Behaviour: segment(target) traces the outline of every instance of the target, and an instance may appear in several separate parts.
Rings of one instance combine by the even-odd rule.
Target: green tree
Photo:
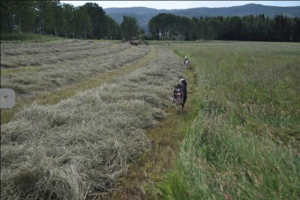
[[[90,16],[92,29],[92,38],[95,39],[100,39],[104,37],[107,33],[106,26],[107,28],[107,21],[105,17],[105,13],[103,9],[96,3],[86,3],[84,6],[89,16]]]
[[[54,16],[53,7],[51,3],[51,1],[36,1],[36,24],[38,32],[39,32],[42,34],[44,34],[53,30]]]
[[[22,33],[22,29],[26,31],[32,31],[32,25],[33,27],[35,17],[34,6],[35,5],[33,1],[12,1],[11,8],[13,15],[12,15],[14,20],[13,21],[18,27],[18,32],[20,36]]]
[[[105,18],[106,16],[107,26],[106,24],[107,30],[106,37],[112,39],[119,39],[121,38],[120,34],[120,30],[119,26],[116,22],[116,21],[111,18],[110,16],[106,15]]]
[[[178,30],[181,30],[181,35],[182,35],[184,40],[191,40],[192,36],[192,33],[194,29],[195,25],[193,21],[189,18],[185,17],[181,17],[180,20],[180,29]]]
[[[177,16],[172,14],[160,13],[160,14],[156,16],[151,19],[148,25],[150,33],[152,34],[155,39],[170,40],[174,40],[175,38],[179,39],[190,40],[195,37],[194,31],[195,27],[195,22],[191,19],[190,18]]]
[[[14,28],[14,19],[13,15],[14,15],[13,11],[14,3],[13,1],[2,1],[0,2],[1,6],[1,33],[12,33]]]
[[[60,2],[53,2],[52,4],[53,8],[54,18],[54,24],[53,22],[54,28],[54,32],[55,36],[56,36],[60,35],[58,34],[65,31],[66,21],[66,19],[64,15],[64,11],[62,6]]]
[[[145,33],[144,29],[140,29],[139,32],[139,37],[140,39],[144,39]]]
[[[64,32],[66,37],[67,37],[73,33],[74,33],[74,26],[75,28],[74,19],[74,15],[75,7],[73,5],[69,4],[63,4],[62,7],[65,23]]]
[[[157,16],[156,16],[151,19],[150,20],[148,24],[149,31],[153,37],[154,39],[158,40],[159,38],[159,31],[160,33],[158,23]]]
[[[300,39],[300,18],[293,18],[292,23],[292,40],[294,41],[298,41],[299,43]]]
[[[86,7],[82,6],[83,7],[79,7],[75,8],[74,15],[74,24],[73,37],[83,38],[84,37],[86,39],[88,33],[90,33],[92,28],[91,18],[87,12]]]
[[[138,36],[139,26],[138,28],[138,23],[136,19],[136,18],[128,16],[124,16],[123,19],[122,23],[120,25],[121,33],[123,37],[129,39],[127,38],[136,37]]]
[[[182,34],[181,31],[182,31],[180,26],[182,26],[182,23],[180,22],[181,18],[172,14],[160,13],[160,14],[152,18],[148,24],[149,30],[155,39],[165,39],[172,40],[180,34]]]
[[[203,39],[201,40],[207,39],[207,24],[205,20],[203,19],[199,19],[199,20],[196,24],[196,28],[197,34],[196,34],[198,39]]]

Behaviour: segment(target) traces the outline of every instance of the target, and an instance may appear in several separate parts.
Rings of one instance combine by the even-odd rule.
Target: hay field
[[[300,82],[300,43],[228,42],[205,42],[196,44],[175,44],[171,47],[180,55],[187,55],[195,72],[197,81],[197,108],[198,116],[193,119],[193,123],[186,131],[174,169],[167,173],[166,180],[157,185],[163,199],[293,199],[300,199]]]
[[[15,109],[1,109],[1,199],[96,199],[100,198],[131,199],[299,199],[300,149],[299,134],[300,130],[299,87],[300,46],[296,43],[224,42],[152,42],[153,45],[131,46],[127,44],[107,42],[72,40],[60,40],[55,42],[35,43],[1,43],[1,87],[9,87],[15,89],[18,95]],[[172,105],[168,97],[172,92],[180,77],[186,75],[189,79],[189,96],[185,114],[177,116],[175,112],[168,112]],[[191,70],[185,71],[180,57],[187,55],[191,63]],[[123,190],[115,193],[115,189],[120,185]]]
[[[6,44],[4,50],[1,54],[5,59],[1,63],[1,71],[5,72],[1,78],[2,87],[10,87],[14,89],[21,95],[35,95],[40,92],[52,94],[53,90],[62,90],[68,85],[92,78],[107,71],[118,71],[127,66],[138,65],[137,69],[130,73],[115,77],[112,82],[80,92],[53,105],[40,105],[36,102],[24,107],[14,114],[13,120],[5,124],[1,124],[1,198],[6,199],[81,199],[92,198],[113,188],[116,180],[126,172],[131,162],[140,155],[150,150],[150,141],[147,136],[147,130],[154,127],[156,123],[167,116],[163,109],[171,104],[167,96],[172,94],[172,89],[184,72],[180,59],[171,50],[143,45],[134,47],[124,44],[99,43],[80,41],[64,41],[60,45],[54,44],[45,45],[33,44],[14,50],[14,45]],[[156,54],[143,62],[151,52]],[[30,66],[36,61],[43,63],[36,66]],[[60,54],[53,53],[54,49],[62,50]],[[33,69],[28,71],[22,69]]]
[[[21,54],[8,55],[4,53],[1,60],[1,69],[2,71],[1,80],[2,87],[12,88],[13,89],[20,94],[33,94],[39,91],[47,91],[60,88],[60,87],[81,81],[100,73],[117,69],[125,65],[130,64],[147,54],[151,50],[146,46],[139,48],[133,48],[127,44],[120,44],[116,45],[104,43],[89,44],[83,51],[81,46],[75,43],[73,48],[61,46],[60,49],[61,52],[53,52],[54,47],[38,47],[37,50],[44,49],[40,51],[48,51],[47,53],[31,54]],[[86,45],[84,41],[82,45]],[[127,49],[129,51],[122,52]],[[13,69],[11,66],[16,66]],[[14,47],[10,47],[12,50]]]
[[[19,111],[23,107],[22,103],[28,103],[52,92],[61,90],[66,87],[86,81],[101,74],[117,71],[122,68],[132,65],[146,56],[150,52],[150,48],[145,45],[134,48],[128,44],[106,42],[86,41],[75,41],[61,40],[54,43],[44,44],[28,43],[20,44],[20,48],[16,48],[17,44],[13,43],[3,43],[1,47],[1,87],[14,89],[17,95],[17,104],[12,110],[5,110],[1,113],[1,117],[4,122],[10,121],[15,112]],[[38,53],[31,54],[25,53],[29,51]],[[14,55],[10,52],[17,52]],[[55,52],[58,48],[60,52]],[[59,95],[56,95],[59,100]]]

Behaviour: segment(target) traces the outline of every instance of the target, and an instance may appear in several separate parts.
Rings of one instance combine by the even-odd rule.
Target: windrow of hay
[[[41,106],[34,103],[17,114],[14,121],[1,126],[1,198],[9,199],[85,199],[104,192],[113,187],[116,179],[125,172],[132,160],[150,149],[150,142],[146,135],[146,130],[154,126],[158,120],[162,119],[165,115],[162,109],[164,105],[170,104],[168,98],[183,72],[181,62],[171,51],[159,48],[157,56],[145,66],[125,76],[116,78],[112,84],[107,84],[78,94],[56,105]]]
[[[76,60],[88,57],[89,56],[100,56],[110,54],[111,52],[107,52],[107,47],[113,46],[113,43],[96,43],[93,45],[91,45],[83,49],[79,46],[71,49],[70,48],[62,47],[58,51],[57,47],[52,48],[50,47],[43,47],[38,50],[44,52],[49,52],[47,53],[40,54],[32,53],[34,54],[11,55],[1,55],[1,67],[12,68],[28,66],[39,66],[47,64],[57,63],[66,61],[71,60]],[[127,45],[119,45],[117,49],[112,49],[112,53],[121,51],[131,46]]]
[[[43,92],[55,89],[59,89],[63,86],[68,85],[82,81],[88,78],[96,75],[102,73],[118,69],[126,65],[131,64],[137,60],[141,58],[150,52],[150,47],[146,46],[139,46],[131,49],[131,51],[121,52],[114,52],[110,50],[107,51],[106,56],[100,56],[94,57],[90,59],[85,59],[78,61],[63,62],[63,65],[55,64],[57,65],[49,65],[44,67],[44,70],[33,72],[32,71],[7,75],[3,77],[1,81],[2,87],[12,88],[17,92],[21,94],[32,94],[37,91],[43,91]],[[128,48],[129,44],[125,45],[121,45],[121,48]],[[112,54],[108,54],[109,51]]]
[[[39,43],[35,43],[29,42],[31,43],[17,42],[5,42],[1,41],[1,55],[4,54],[13,54],[15,53],[10,53],[15,51],[20,53],[21,54],[26,54],[26,51],[30,50],[51,48],[68,47],[75,47],[86,46],[91,44],[95,42],[92,40],[69,40],[63,39],[65,40],[57,40],[49,42]],[[18,55],[18,54],[19,53],[15,54]]]
[[[63,45],[60,47],[51,47],[27,48],[18,48],[10,49],[4,48],[4,49],[1,53],[1,55],[16,56],[24,55],[29,54],[29,55],[42,54],[61,53],[67,52],[71,52],[82,51],[92,49],[98,49],[102,47],[114,45],[111,43],[100,43],[90,42],[88,43],[83,43],[78,45],[70,46],[63,46]]]

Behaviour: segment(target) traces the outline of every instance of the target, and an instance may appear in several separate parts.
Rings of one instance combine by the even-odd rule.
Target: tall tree
[[[42,34],[44,34],[47,32],[52,30],[53,28],[54,16],[53,7],[51,3],[51,1],[36,1],[36,15],[37,13],[36,23],[38,27],[38,31]]]
[[[20,36],[22,33],[22,26],[23,28],[23,29],[28,31],[29,30],[31,31],[32,26],[34,22],[35,17],[34,8],[34,2],[32,1],[13,1],[13,9],[15,14],[14,16],[18,25],[18,31]]]
[[[87,12],[90,17],[92,26],[92,38],[96,39],[100,39],[104,37],[105,37],[106,29],[105,29],[107,21],[105,17],[105,13],[102,7],[98,7],[100,6],[96,3],[86,3],[84,6]]]
[[[110,16],[106,15],[105,18],[106,16],[107,26],[106,24],[107,30],[106,37],[112,39],[119,39],[121,38],[120,34],[120,30],[119,26]]]
[[[65,22],[64,32],[66,37],[67,37],[73,33],[74,33],[74,26],[75,28],[74,19],[74,15],[75,7],[73,5],[69,4],[63,4],[62,7],[63,12],[64,16]]]
[[[158,23],[157,16],[153,17],[149,22],[148,25],[149,31],[152,35],[154,39],[158,40],[159,39],[159,35],[160,31],[158,25]]]
[[[129,38],[133,37],[137,37],[138,35],[139,28],[138,23],[136,19],[136,18],[128,16],[124,16],[123,19],[122,23],[120,25],[121,32],[123,37],[128,39]]]
[[[2,1],[0,2],[1,6],[1,33],[12,33],[14,28],[14,1]]]
[[[300,18],[294,18],[292,22],[292,37],[293,41],[298,41],[299,43],[300,39]]]
[[[66,19],[64,15],[63,8],[60,2],[53,2],[52,4],[54,16],[53,15],[54,19],[53,22],[54,28],[54,32],[55,36],[58,36],[60,32],[63,32],[65,28],[66,23]]]
[[[87,8],[83,6],[81,7],[77,7],[74,12],[74,33],[73,37],[84,38],[82,37],[86,38],[87,34],[91,32],[92,26],[90,17],[87,12],[86,9]]]

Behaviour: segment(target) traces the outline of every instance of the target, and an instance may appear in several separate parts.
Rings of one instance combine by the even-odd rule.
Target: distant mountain
[[[141,14],[141,15],[146,14],[152,14],[152,13],[156,14],[159,10],[151,8],[141,7],[132,7],[128,8],[109,8],[105,9],[106,13],[122,13],[126,14],[130,13]]]
[[[264,14],[268,16],[272,17],[279,14],[283,14],[288,16],[289,17],[300,17],[300,6],[292,7],[286,7],[266,6],[258,4],[245,4],[247,5],[222,8],[195,8],[183,10],[175,10],[174,14],[190,17],[197,16],[195,17],[204,16],[236,16],[255,15]]]
[[[121,23],[124,15],[135,17],[138,21],[141,28],[148,32],[148,23],[152,17],[156,16],[160,13],[169,13],[173,14],[193,18],[191,17],[210,16],[236,16],[255,15],[264,14],[267,16],[272,17],[276,15],[281,14],[285,15],[289,17],[300,17],[300,6],[290,7],[286,7],[266,6],[258,4],[248,4],[241,6],[228,7],[218,8],[206,8],[206,7],[186,9],[175,9],[173,10],[157,9],[142,7],[120,8],[109,8],[105,9],[105,12],[114,19],[117,23]]]

